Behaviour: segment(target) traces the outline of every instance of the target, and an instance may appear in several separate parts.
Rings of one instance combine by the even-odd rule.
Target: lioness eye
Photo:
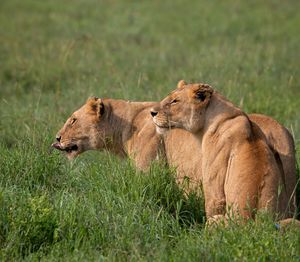
[[[77,119],[76,118],[72,118],[71,121],[71,125],[73,125],[76,121]]]
[[[171,101],[171,104],[175,104],[179,101],[176,99],[175,99]]]

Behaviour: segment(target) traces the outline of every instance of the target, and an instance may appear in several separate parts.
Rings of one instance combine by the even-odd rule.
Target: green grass
[[[186,1],[85,1],[79,0],[69,1],[1,0],[0,6],[0,260],[56,260],[179,261],[215,260],[222,261],[242,260],[265,261],[272,260],[287,261],[300,260],[300,232],[292,229],[283,234],[275,230],[274,225],[270,218],[261,216],[256,223],[252,221],[243,226],[233,224],[226,228],[220,227],[210,230],[204,229],[204,215],[203,198],[192,195],[187,198],[175,183],[171,172],[155,164],[147,175],[136,172],[129,162],[120,160],[109,154],[96,152],[86,153],[71,163],[49,148],[57,131],[70,113],[82,104],[90,95],[135,100],[159,100],[175,87],[178,80],[209,82],[247,112],[259,112],[272,116],[290,129],[295,137],[298,163],[300,163],[300,44],[299,26],[300,22],[300,2],[291,0],[285,1]]]

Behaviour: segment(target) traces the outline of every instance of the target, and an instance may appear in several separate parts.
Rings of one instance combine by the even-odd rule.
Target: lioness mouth
[[[66,149],[64,150],[68,153],[71,153],[73,151],[77,151],[78,150],[78,146],[77,145],[73,145],[69,147],[64,148]]]
[[[61,147],[63,146],[59,143],[53,143],[51,146],[61,151],[66,151],[64,152],[71,153],[72,151],[76,151],[78,150],[78,146],[76,144],[74,145],[69,146],[65,147]]]

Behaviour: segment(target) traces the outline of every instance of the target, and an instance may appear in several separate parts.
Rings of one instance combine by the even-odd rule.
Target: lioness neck
[[[110,136],[111,140],[108,149],[119,155],[128,155],[128,150],[127,141],[132,137],[134,133],[139,131],[139,127],[136,125],[135,121],[139,115],[147,109],[150,117],[150,108],[156,103],[152,102],[133,102],[122,100],[108,99],[104,99],[103,102],[108,111],[106,114],[108,124],[110,128]],[[142,120],[139,119],[139,121],[146,121],[146,119]],[[139,123],[139,125],[143,125],[143,123]]]
[[[235,105],[220,94],[216,92],[215,92],[212,97],[209,105],[206,110],[206,115],[204,127],[204,132],[209,131],[214,132],[216,128],[218,128],[222,123],[226,121],[242,115],[244,115],[244,113],[237,107]]]

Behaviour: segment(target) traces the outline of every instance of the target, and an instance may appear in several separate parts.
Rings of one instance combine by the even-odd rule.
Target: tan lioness
[[[205,210],[208,218],[237,214],[245,218],[253,217],[254,211],[262,209],[277,213],[280,219],[289,216],[295,211],[295,192],[296,180],[294,143],[288,132],[272,119],[268,118],[263,121],[264,129],[256,121],[259,117],[250,118],[238,108],[208,85],[204,84],[187,84],[183,81],[180,81],[176,90],[164,99],[159,106],[150,111],[159,133],[163,133],[167,130],[175,128],[181,128],[193,133],[198,140],[198,144],[201,149],[201,167],[202,181],[205,198]],[[274,132],[283,136],[276,137],[269,133]],[[281,140],[285,140],[286,144],[282,144]],[[279,144],[282,148],[278,151]]]
[[[201,155],[200,149],[197,145],[197,140],[192,134],[181,129],[175,129],[169,132],[167,136],[161,136],[156,133],[155,126],[149,113],[151,108],[157,103],[153,102],[132,102],[121,100],[93,98],[89,98],[84,105],[73,113],[68,119],[56,136],[57,142],[52,144],[53,147],[64,152],[69,159],[73,159],[80,154],[88,150],[107,150],[122,157],[126,156],[131,158],[134,162],[136,167],[141,170],[147,170],[151,162],[159,158],[166,158],[169,165],[177,168],[177,180],[180,184],[186,176],[189,178],[190,184],[186,187],[197,188],[201,180],[199,155]],[[192,152],[199,152],[194,155],[189,154]]]

